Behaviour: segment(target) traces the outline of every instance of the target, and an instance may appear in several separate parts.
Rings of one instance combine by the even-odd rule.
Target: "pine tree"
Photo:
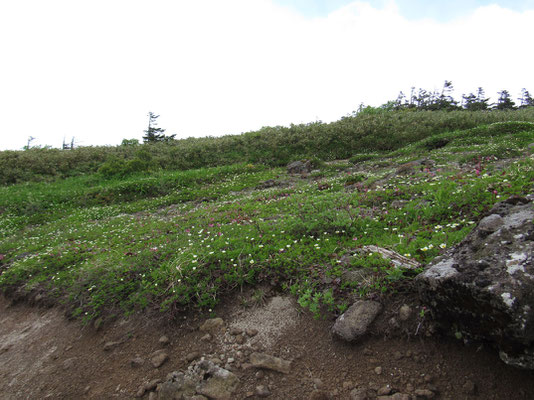
[[[499,110],[507,110],[514,109],[515,107],[515,102],[513,102],[509,93],[507,90],[503,90],[500,92],[498,92],[499,96],[495,108]]]
[[[169,141],[174,140],[176,135],[172,135],[168,136],[164,135],[165,129],[157,127],[156,128],[157,124],[156,120],[160,117],[149,111],[148,117],[149,115],[149,120],[148,129],[144,131],[146,135],[143,138],[144,143],[165,142]]]
[[[521,91],[521,97],[520,99],[521,103],[520,107],[522,108],[532,106],[534,106],[534,100],[528,91],[524,88]]]

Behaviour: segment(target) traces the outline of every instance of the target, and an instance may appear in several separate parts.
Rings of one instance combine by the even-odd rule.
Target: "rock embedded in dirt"
[[[390,395],[392,391],[392,388],[388,385],[378,388],[377,395],[380,396]]]
[[[255,388],[255,392],[256,396],[261,397],[267,397],[271,395],[271,392],[267,386],[263,385],[260,385]]]
[[[221,330],[224,326],[224,320],[221,318],[212,318],[207,320],[199,327],[200,331],[205,332],[214,332],[218,330]]]
[[[164,335],[160,337],[158,341],[159,341],[160,344],[164,345],[168,345],[170,342],[169,338],[165,335]]]
[[[144,363],[144,359],[139,357],[133,358],[135,359],[130,360],[130,366],[133,368],[137,368],[141,367]]]
[[[188,370],[192,376],[196,375],[199,379],[196,389],[197,393],[205,396],[210,399],[221,400],[229,400],[234,398],[233,394],[236,390],[239,382],[239,378],[235,374],[212,363],[204,360],[199,362],[192,369]]]
[[[158,368],[162,365],[167,361],[169,357],[167,352],[164,350],[156,350],[150,357],[150,361],[154,368]]]
[[[516,196],[494,206],[490,212],[464,240],[443,256],[433,260],[417,278],[418,285],[422,301],[430,305],[437,320],[445,326],[455,325],[454,330],[464,337],[493,343],[499,350],[501,359],[508,364],[523,368],[534,369],[534,260],[534,203],[529,198]]]
[[[198,351],[195,351],[188,353],[185,358],[185,360],[189,363],[200,357],[200,353]]]
[[[365,388],[355,388],[357,389],[353,389],[350,393],[350,400],[370,400],[375,397],[373,395],[373,397],[369,395],[369,390]]]
[[[310,400],[329,400],[330,398],[330,396],[325,392],[321,390],[316,390],[314,391],[313,391],[310,397]]]
[[[258,334],[258,330],[253,328],[248,328],[250,329],[246,329],[246,333],[249,337],[253,337],[257,335]]]
[[[399,310],[399,319],[402,321],[406,321],[411,317],[412,313],[412,308],[408,305],[404,304]]]
[[[250,362],[253,367],[259,368],[263,368],[268,369],[287,374],[290,372],[291,366],[291,362],[286,360],[263,353],[254,352],[250,356]]]
[[[112,350],[121,344],[123,343],[120,341],[110,341],[105,343],[103,348],[105,352],[106,351],[110,351]]]
[[[312,167],[311,162],[306,160],[307,161],[301,162],[303,161],[295,161],[287,165],[287,172],[290,174],[302,174],[309,173],[312,169]]]
[[[402,393],[396,393],[392,395],[380,396],[377,397],[376,400],[412,400],[412,396]]]
[[[357,340],[366,334],[369,327],[379,313],[381,312],[382,308],[381,304],[375,301],[367,300],[361,300],[351,305],[345,313],[338,317],[332,329],[334,335],[348,342],[352,342]]]

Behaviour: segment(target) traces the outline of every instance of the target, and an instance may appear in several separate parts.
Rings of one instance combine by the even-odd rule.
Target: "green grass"
[[[341,162],[320,166],[320,170],[307,179],[288,176],[285,169],[243,164],[181,171],[159,171],[117,179],[105,179],[99,174],[85,175],[47,183],[26,183],[0,188],[0,289],[8,295],[29,298],[37,296],[66,306],[72,315],[87,320],[103,315],[138,312],[156,309],[171,315],[190,309],[210,310],[226,294],[267,283],[296,296],[300,304],[316,313],[325,310],[340,312],[347,308],[349,298],[394,290],[398,281],[411,278],[415,272],[396,268],[376,255],[354,255],[347,264],[343,256],[364,245],[379,245],[425,263],[462,240],[478,220],[494,203],[511,195],[530,193],[534,179],[534,161],[526,146],[534,141],[534,130],[530,124],[498,124],[434,135],[395,151],[367,158],[358,155],[357,164]],[[407,175],[393,173],[399,164],[422,158],[434,159],[435,167],[418,165]],[[342,278],[347,270],[363,270],[368,272],[365,279],[349,283]],[[258,190],[260,183],[271,178],[281,185]],[[352,192],[345,189],[348,183],[357,186]],[[501,159],[515,157],[502,165]]]

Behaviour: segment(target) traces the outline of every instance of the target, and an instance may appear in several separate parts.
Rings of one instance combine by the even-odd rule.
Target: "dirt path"
[[[413,398],[468,399],[532,399],[534,391],[534,373],[506,367],[492,349],[439,338],[386,338],[382,335],[371,337],[359,344],[349,345],[332,339],[330,331],[333,321],[315,319],[306,313],[300,312],[291,299],[274,295],[259,306],[244,308],[241,300],[227,301],[216,312],[224,321],[223,328],[209,333],[199,330],[206,317],[188,317],[178,323],[149,320],[140,317],[115,321],[96,331],[93,326],[84,328],[77,322],[67,321],[57,308],[34,308],[24,304],[12,305],[5,298],[0,298],[0,399],[133,399],[140,387],[155,379],[165,380],[166,375],[173,371],[186,369],[190,362],[203,356],[233,371],[240,379],[234,399],[258,398],[261,393],[271,399],[347,399],[356,398],[354,388],[370,389],[370,394],[403,393]],[[289,374],[253,368],[247,362],[252,351],[260,351],[293,362]],[[162,348],[169,357],[158,369],[151,364],[150,355]],[[158,398],[148,390],[142,398]]]

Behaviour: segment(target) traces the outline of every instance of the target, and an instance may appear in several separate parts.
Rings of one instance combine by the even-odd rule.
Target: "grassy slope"
[[[333,162],[312,173],[308,179],[288,176],[284,169],[241,164],[176,172],[164,172],[107,180],[95,175],[74,177],[52,183],[27,183],[0,188],[0,290],[15,296],[44,299],[65,304],[73,315],[88,319],[113,312],[129,312],[155,308],[171,313],[192,308],[211,309],[223,294],[237,290],[243,286],[268,282],[298,296],[301,304],[317,312],[321,305],[335,312],[344,311],[351,296],[389,290],[393,282],[410,276],[412,272],[396,269],[376,255],[355,257],[349,266],[341,260],[343,255],[362,245],[373,244],[391,249],[425,263],[462,239],[481,215],[498,199],[531,191],[534,178],[534,161],[526,146],[534,141],[534,125],[526,123],[503,123],[462,131],[440,133],[389,153],[356,155],[353,160],[364,160],[355,165],[345,162]],[[436,162],[435,166],[405,167],[407,174],[395,172],[398,165],[427,156]],[[347,281],[341,278],[345,270],[367,268],[371,272],[361,281]],[[264,189],[257,187],[270,178],[280,185]],[[345,185],[356,182],[356,190],[347,192]]]

